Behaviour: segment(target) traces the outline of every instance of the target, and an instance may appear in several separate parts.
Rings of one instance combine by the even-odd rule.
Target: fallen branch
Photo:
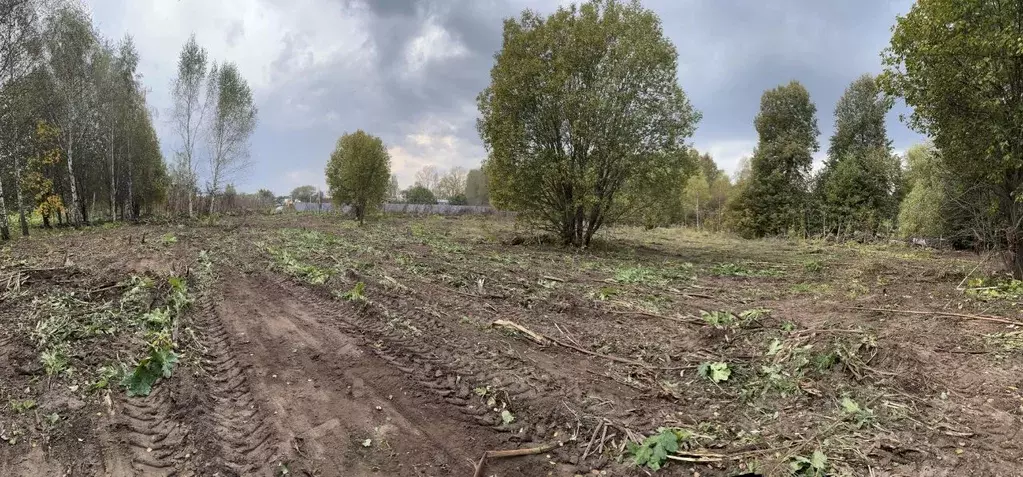
[[[847,309],[853,310],[882,312],[908,314],[925,315],[934,315],[956,317],[965,319],[991,322],[1019,326],[1023,326],[1023,322],[1010,320],[1003,318],[985,315],[976,315],[936,311],[925,311],[907,310],[861,307],[847,307]]]
[[[541,334],[532,331],[525,327],[511,321],[505,320],[497,320],[492,323],[492,326],[507,329],[521,333],[529,338],[538,344],[543,345],[547,345],[548,338]]]
[[[542,277],[542,279],[550,281],[559,282],[563,283],[567,280],[558,277],[550,276],[546,275]]]
[[[541,345],[545,345],[549,342],[567,348],[592,356],[598,357],[612,361],[641,367],[650,368],[650,364],[609,355],[606,355],[588,350],[579,346],[564,342],[528,329],[521,325],[507,320],[497,320],[492,323],[492,326],[508,329],[519,332],[525,335],[533,341]]]
[[[486,465],[487,459],[515,457],[540,454],[548,451],[556,447],[556,444],[546,444],[538,447],[508,450],[493,450],[485,452],[475,467],[475,471],[472,477],[482,477]]]

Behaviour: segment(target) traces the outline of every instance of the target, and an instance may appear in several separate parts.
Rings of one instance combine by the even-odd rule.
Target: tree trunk
[[[71,197],[71,205],[69,212],[68,221],[70,225],[77,226],[81,224],[83,214],[81,209],[74,171],[73,158],[73,143],[68,140],[67,155],[67,167],[69,179],[69,185]]]
[[[25,211],[21,183],[20,164],[20,160],[18,156],[15,156],[14,161],[16,198],[22,235],[28,238],[29,234],[28,223]]]
[[[2,178],[0,178],[0,240],[6,241],[10,240],[9,222],[7,209],[4,197]]]
[[[116,191],[115,160],[114,155],[114,135],[112,130],[109,137],[110,143],[109,147],[110,163],[110,181],[109,204],[110,221],[117,221],[116,212],[116,199],[115,201]]]

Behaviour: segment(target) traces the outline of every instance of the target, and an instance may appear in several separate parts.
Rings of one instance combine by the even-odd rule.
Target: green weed
[[[628,442],[627,453],[632,456],[634,464],[655,471],[661,469],[668,459],[668,455],[673,455],[680,449],[681,445],[692,438],[693,434],[685,429],[677,428],[662,428],[658,429],[656,434],[648,437],[641,443]]]

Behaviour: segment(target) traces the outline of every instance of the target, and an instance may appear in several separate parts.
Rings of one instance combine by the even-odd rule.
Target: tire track
[[[203,354],[202,365],[205,377],[202,381],[206,394],[202,398],[206,415],[196,415],[200,422],[205,424],[205,434],[215,439],[215,442],[204,442],[204,446],[214,446],[217,450],[214,457],[220,466],[237,475],[253,475],[268,470],[279,457],[279,451],[273,429],[253,395],[247,376],[249,368],[235,357],[231,350],[232,344],[213,303],[214,299],[204,296],[199,303],[200,313],[195,322],[206,350]]]
[[[125,398],[119,417],[120,423],[128,432],[127,442],[132,449],[131,464],[134,471],[143,475],[176,475],[181,469],[181,465],[185,460],[186,441],[189,437],[190,429],[181,418],[181,414],[175,412],[175,406],[166,382],[162,382],[149,396],[143,397]]]
[[[434,400],[458,407],[467,422],[510,433],[513,441],[550,441],[560,427],[559,437],[565,439],[564,427],[573,425],[576,433],[590,432],[605,421],[640,423],[625,411],[609,410],[605,399],[582,393],[577,387],[567,386],[549,370],[524,357],[519,344],[500,339],[480,341],[466,338],[464,330],[453,328],[451,318],[443,318],[428,309],[419,289],[401,296],[382,288],[374,288],[370,299],[354,314],[350,305],[334,302],[318,292],[286,279],[278,280],[279,286],[309,304],[320,316],[333,318],[338,326],[349,329],[367,339],[376,355],[416,380],[423,387],[430,390]],[[395,325],[409,321],[419,328],[429,330],[429,336],[444,338],[440,340],[419,339],[418,335]],[[459,310],[464,304],[446,301],[443,293],[429,295],[443,310]],[[518,419],[509,425],[503,423],[501,413],[505,405]],[[476,391],[489,385],[493,393],[480,397]],[[584,443],[577,449],[565,448],[564,452],[579,455]],[[488,397],[496,398],[496,408],[484,404]],[[566,401],[571,402],[577,411],[570,410]],[[518,312],[501,315],[519,317]],[[591,453],[592,460],[600,457]]]

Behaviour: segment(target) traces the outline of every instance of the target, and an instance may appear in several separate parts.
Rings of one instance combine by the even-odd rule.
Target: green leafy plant
[[[819,450],[815,450],[810,457],[798,456],[793,457],[789,464],[793,475],[803,477],[825,477],[828,469],[828,460],[825,454]]]
[[[501,419],[504,425],[509,425],[515,421],[515,417],[511,412],[506,409],[501,411]]]
[[[715,383],[719,383],[728,380],[731,374],[731,370],[726,362],[704,362],[699,366],[698,371],[700,375],[709,379]]]
[[[632,456],[635,465],[656,471],[662,468],[669,456],[677,452],[680,448],[680,444],[693,437],[691,432],[678,428],[663,428],[658,429],[656,434],[648,437],[641,443],[628,442],[627,452]]]
[[[161,243],[165,246],[169,246],[177,243],[178,240],[177,237],[170,233],[166,233],[161,238]]]
[[[43,351],[40,355],[40,360],[44,367],[47,376],[56,376],[67,369],[69,360],[67,344],[62,343]]]
[[[824,267],[823,263],[818,260],[810,260],[803,263],[804,268],[806,272],[811,273],[818,273],[823,271]]]
[[[33,399],[25,399],[23,400],[11,400],[9,403],[11,409],[14,413],[19,414],[36,408],[37,404]]]
[[[863,408],[854,400],[846,396],[841,399],[840,404],[847,419],[851,421],[859,428],[869,425],[874,419],[874,414],[872,410]]]
[[[701,318],[707,323],[717,328],[725,328],[730,327],[736,323],[737,321],[736,317],[731,313],[724,311],[710,311],[712,312],[701,311]]]
[[[743,322],[748,323],[758,321],[763,318],[770,316],[772,310],[764,308],[756,308],[742,311],[739,315],[739,317]]]
[[[132,372],[124,377],[121,384],[126,388],[129,396],[148,396],[152,391],[152,387],[159,379],[171,377],[175,365],[178,361],[178,355],[173,351],[170,339],[160,338],[150,344],[150,351],[149,355],[141,359]]]
[[[354,286],[351,290],[342,295],[342,299],[349,301],[365,301],[364,291],[365,289],[365,284],[359,280]]]
[[[658,277],[656,272],[650,268],[640,267],[627,267],[616,270],[613,280],[619,283],[663,283],[663,280]]]

